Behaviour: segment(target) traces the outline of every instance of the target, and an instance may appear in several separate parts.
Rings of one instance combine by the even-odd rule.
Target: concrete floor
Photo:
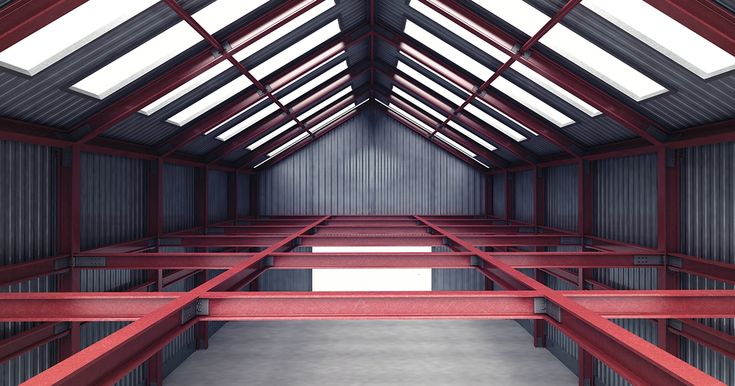
[[[545,350],[532,347],[531,336],[515,322],[503,320],[440,320],[436,321],[295,321],[273,322],[230,322],[210,339],[209,350],[194,353],[165,379],[165,386],[186,385],[320,385],[477,385],[577,385],[577,377]]]

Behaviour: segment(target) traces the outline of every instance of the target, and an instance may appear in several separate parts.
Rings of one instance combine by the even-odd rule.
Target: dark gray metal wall
[[[0,142],[0,265],[13,264],[30,261],[57,253],[57,207],[56,203],[58,151],[48,147],[4,141]],[[51,342],[9,361],[0,364],[0,385],[16,385],[56,363],[58,348],[56,342]],[[57,289],[55,277],[43,277],[26,282],[0,288],[0,292],[51,292]],[[39,323],[0,323],[0,339],[4,339],[23,332]]]
[[[80,187],[81,197],[81,249],[87,249],[142,238],[146,233],[147,193],[148,188],[147,175],[148,167],[146,161],[98,154],[81,153],[81,183]]]
[[[197,194],[197,169],[190,167],[171,164],[164,164],[163,187],[163,212],[164,232],[169,232],[192,228],[197,226],[197,204],[196,200]]]
[[[735,263],[735,189],[735,142],[686,149],[682,151],[681,177],[680,248],[683,253],[708,259],[730,263]],[[735,361],[689,340],[683,339],[681,351],[684,360],[712,375],[729,385],[735,384]],[[681,285],[683,289],[733,289],[732,285],[693,275],[683,274]],[[735,319],[706,319],[701,321],[709,326],[731,335],[735,335]]]
[[[525,222],[530,223],[533,221],[534,209],[534,191],[533,187],[534,181],[534,170],[529,170],[515,173],[514,184],[514,212],[514,219]]]
[[[594,219],[594,231],[596,235],[610,239],[643,245],[649,247],[655,247],[657,240],[657,191],[656,154],[651,154],[595,161],[594,166],[593,201]]]
[[[322,214],[345,215],[375,215],[423,214],[482,215],[484,210],[484,177],[482,173],[444,151],[377,110],[370,108],[292,156],[260,173],[259,201],[260,213],[264,215],[315,215]]]
[[[228,193],[227,189],[228,177],[228,173],[223,171],[215,170],[210,170],[208,173],[208,194],[207,198],[208,202],[207,207],[208,223],[220,222],[226,220],[228,216]]]
[[[505,217],[506,206],[505,205],[505,174],[496,174],[492,176],[493,180],[493,195],[492,193],[493,201],[492,205],[493,209],[493,215],[497,217]]]
[[[250,182],[251,176],[244,174],[237,174],[237,216],[247,216],[250,211]]]
[[[485,278],[480,272],[475,269],[432,269],[432,291],[476,291],[485,289]]]
[[[312,271],[309,269],[279,269],[277,270],[268,270],[258,278],[258,290],[263,291],[312,291]]]
[[[578,185],[578,168],[575,164],[562,166],[545,169],[545,225],[556,228],[571,231],[577,231],[578,225],[578,202],[579,198]]]

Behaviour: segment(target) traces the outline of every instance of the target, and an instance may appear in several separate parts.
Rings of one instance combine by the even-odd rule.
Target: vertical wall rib
[[[549,168],[545,170],[546,175],[545,184],[545,225],[556,228],[571,231],[577,231],[578,225],[578,183],[578,166],[573,164]]]
[[[237,173],[237,216],[245,216],[249,215],[250,211],[250,181],[251,175],[243,174]]]
[[[515,173],[514,198],[515,207],[514,219],[529,223],[533,222],[534,208],[534,204],[535,200],[533,187],[534,181],[534,170],[529,170]]]
[[[170,232],[197,227],[197,205],[196,198],[197,176],[196,169],[191,167],[171,164],[164,164],[163,187],[163,202],[164,232]]]
[[[496,174],[492,176],[493,180],[493,204],[493,212],[494,216],[499,217],[505,217],[506,212],[505,199],[505,174]]]
[[[208,170],[208,193],[207,197],[208,201],[207,210],[209,223],[215,223],[227,220],[228,214],[228,177],[227,172],[216,170]]]

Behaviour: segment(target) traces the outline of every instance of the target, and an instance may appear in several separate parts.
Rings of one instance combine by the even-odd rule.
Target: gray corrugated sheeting
[[[223,171],[215,170],[208,170],[208,194],[207,198],[208,202],[207,207],[208,223],[220,222],[226,220],[228,216],[228,173]]]
[[[268,270],[258,278],[258,291],[312,291],[312,272],[308,269],[275,269],[273,270]]]
[[[81,270],[81,292],[125,291],[143,283],[148,279],[144,270],[105,269],[100,270]]]
[[[91,153],[81,153],[81,249],[88,249],[143,237],[146,231],[147,177],[148,166],[146,161]]]
[[[705,259],[735,264],[735,242],[733,238],[735,218],[735,143],[731,142],[686,149],[682,150],[681,179],[680,245],[682,253],[698,256]],[[727,384],[735,384],[735,361],[723,355],[687,339],[683,339],[680,352],[683,359]],[[682,274],[682,289],[734,289],[732,285],[689,274]],[[706,325],[728,334],[735,335],[735,319],[700,319]]]
[[[505,187],[505,183],[506,179],[504,174],[496,174],[492,176],[493,180],[493,192],[492,196],[493,200],[492,206],[493,210],[493,215],[497,217],[503,217],[506,215],[505,194],[506,190]]]
[[[578,344],[550,323],[546,323],[546,337],[547,349],[553,354],[573,372],[578,373],[578,367],[577,363],[578,353]],[[575,290],[576,286],[552,276],[546,274],[546,285],[555,290]]]
[[[423,214],[482,215],[484,206],[484,176],[478,171],[412,132],[387,116],[370,108],[290,157],[260,172],[260,213],[264,215],[315,215],[327,213],[335,215],[376,215]]]
[[[475,269],[432,269],[431,277],[432,279],[432,291],[476,291],[485,289],[485,278],[480,272]]]
[[[189,356],[196,350],[196,325],[193,325],[167,344],[162,351],[163,355],[163,375],[165,376],[169,374]]]
[[[514,184],[514,219],[530,223],[533,221],[535,199],[533,186],[534,184],[534,171],[532,170],[515,173]]]
[[[196,202],[197,170],[191,167],[171,164],[164,164],[163,187],[163,200],[164,232],[171,232],[191,228],[197,226],[197,206]]]
[[[594,223],[594,234],[606,238],[655,248],[657,241],[657,200],[656,155],[651,154],[642,155],[596,161],[594,167],[593,197]]]
[[[55,254],[57,245],[56,198],[56,180],[57,152],[51,148],[35,145],[4,141],[0,141],[0,204],[0,265],[20,263]]]
[[[237,216],[247,216],[250,211],[250,181],[251,177],[250,175],[238,173],[237,176]]]
[[[576,231],[578,223],[578,166],[573,164],[549,168],[545,170],[545,225],[556,228],[571,231]]]
[[[0,210],[0,265],[15,264],[53,255],[57,252],[56,182],[57,151],[49,147],[5,141],[0,141]],[[0,364],[0,385],[16,385],[55,364],[57,357],[57,343],[51,342],[4,363]],[[0,288],[0,292],[48,292],[57,290],[56,276],[47,276]],[[0,323],[0,339],[8,338],[36,326],[38,323],[21,322],[17,323]]]
[[[653,344],[657,344],[657,324],[649,320],[637,319],[611,319],[611,321]],[[595,361],[595,372],[596,384],[607,386],[626,386],[631,384],[616,372],[600,361]]]

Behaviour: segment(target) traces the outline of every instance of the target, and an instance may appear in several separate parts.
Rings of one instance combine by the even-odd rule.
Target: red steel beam
[[[715,1],[707,0],[644,0],[648,3],[678,22],[707,39],[732,55],[735,55],[735,16]]]
[[[416,219],[424,223],[427,227],[444,236],[456,246],[474,253],[486,263],[505,273],[519,283],[527,286],[546,298],[552,306],[547,308],[552,316],[546,320],[561,330],[592,355],[605,363],[634,384],[723,384],[717,380],[611,322],[563,295],[539,283],[495,258],[491,254],[480,250],[422,217],[416,216]]]
[[[75,137],[84,143],[88,142],[149,104],[226,59],[223,55],[215,57],[209,49],[205,49],[135,91],[130,93],[92,116],[74,130]],[[231,46],[229,53],[233,55],[294,18],[317,5],[322,0],[302,1],[289,0],[259,18],[255,21],[244,26],[224,38]]]
[[[719,331],[693,320],[681,319],[683,320],[669,321],[667,328],[668,332],[697,342],[731,358],[735,358],[735,337],[729,334]]]
[[[435,291],[413,292],[208,292],[199,293],[196,297],[208,301],[209,309],[200,315],[200,321],[216,321],[298,319],[345,319],[418,318],[427,319],[460,318],[466,319],[481,318],[530,319],[544,318],[546,314],[534,309],[534,303],[544,297],[538,289],[514,291]],[[182,292],[151,292],[147,293],[20,293],[0,294],[0,303],[5,311],[0,317],[0,321],[101,321],[138,320],[189,295]],[[556,291],[555,296],[562,302],[607,318],[731,318],[735,316],[734,294],[728,290],[650,291],[613,291]],[[584,320],[570,316],[581,324],[585,324]],[[561,323],[567,322],[562,316]]]
[[[191,312],[181,312],[190,309],[200,296],[212,290],[226,290],[235,285],[252,272],[265,256],[293,243],[296,238],[328,219],[328,216],[320,218],[235,267],[223,273],[148,314],[137,321],[121,329],[59,363],[26,382],[25,385],[66,385],[114,383],[118,379],[126,374],[123,370],[136,366],[156,353],[169,341],[190,325],[196,318],[184,323],[182,316],[191,315]]]
[[[88,0],[17,0],[11,2],[0,9],[0,23],[3,27],[0,33],[0,52],[11,46],[86,2]]]
[[[532,47],[527,51],[530,55],[521,56],[516,59],[523,63],[588,103],[654,145],[662,145],[663,137],[668,133],[660,125],[585,80],[580,76],[560,65]],[[421,0],[430,7],[469,31],[511,56],[516,55],[512,47],[523,45],[512,36],[482,17],[476,14],[457,2],[444,0]]]
[[[49,342],[65,337],[70,333],[70,325],[66,324],[61,324],[45,323],[32,328],[7,338],[0,340],[0,363],[4,363],[23,354]]]

